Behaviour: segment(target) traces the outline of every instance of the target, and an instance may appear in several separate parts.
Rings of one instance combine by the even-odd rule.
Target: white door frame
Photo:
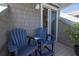
[[[51,29],[50,25],[51,23],[50,24],[51,20],[51,15],[50,17],[51,14],[50,11],[53,10],[57,11],[56,24],[56,41],[58,38],[58,21],[59,13],[59,9],[55,7],[48,4],[46,4],[42,3],[41,6],[41,27],[43,27],[43,7],[48,8],[48,20],[49,18],[48,25],[48,33],[50,33],[49,30],[50,27]],[[49,13],[50,13],[50,14],[49,14]]]

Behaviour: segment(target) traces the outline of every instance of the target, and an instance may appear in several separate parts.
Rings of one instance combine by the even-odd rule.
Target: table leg
[[[37,56],[37,48],[35,51],[35,56]]]
[[[41,57],[42,50],[41,47],[41,42],[38,42],[38,50]]]
[[[54,53],[54,52],[53,49],[54,50],[53,46],[54,48],[54,44],[52,43],[52,54],[53,52],[52,57]]]

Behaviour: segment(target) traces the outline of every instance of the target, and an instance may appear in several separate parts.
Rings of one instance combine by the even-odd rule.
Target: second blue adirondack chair
[[[40,28],[42,27],[38,28],[37,27],[35,37],[39,38],[38,42],[39,46],[39,51],[40,55],[44,56],[53,55],[54,51],[53,52],[54,40],[55,40],[54,35],[47,34],[47,32],[46,28]],[[42,51],[41,46],[45,46],[43,47],[45,48],[49,51],[48,52],[42,53]],[[49,43],[52,47],[52,49],[47,47],[48,44],[49,46]]]
[[[30,42],[31,38],[30,40],[28,35],[27,37],[27,33],[25,29],[19,28],[18,28],[11,30],[9,33],[9,38],[8,47],[8,51],[14,55],[19,56],[26,56],[32,54],[37,48],[37,43],[33,40],[35,43],[32,43]]]

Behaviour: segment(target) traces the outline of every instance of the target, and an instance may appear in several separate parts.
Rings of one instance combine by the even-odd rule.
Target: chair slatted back
[[[11,35],[11,39],[13,42],[13,46],[14,44],[17,48],[21,48],[26,45],[27,45],[28,41],[27,39],[27,35],[26,30],[20,28],[16,28],[16,29],[11,30],[10,35]]]
[[[46,36],[47,32],[45,28],[39,28],[37,29],[36,30],[36,37],[40,37],[42,39],[46,39]]]

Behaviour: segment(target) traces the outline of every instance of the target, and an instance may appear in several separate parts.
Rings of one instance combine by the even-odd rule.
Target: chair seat
[[[52,40],[39,40],[39,43],[40,41],[42,46],[53,44],[54,41]]]
[[[53,55],[53,53],[51,49],[50,51],[48,51],[44,53],[42,53],[42,56],[49,56]]]
[[[18,51],[18,55],[21,56],[25,56],[30,55],[33,51],[34,53],[35,49],[37,49],[38,46],[36,45],[29,45],[25,47],[24,47],[19,50]]]

